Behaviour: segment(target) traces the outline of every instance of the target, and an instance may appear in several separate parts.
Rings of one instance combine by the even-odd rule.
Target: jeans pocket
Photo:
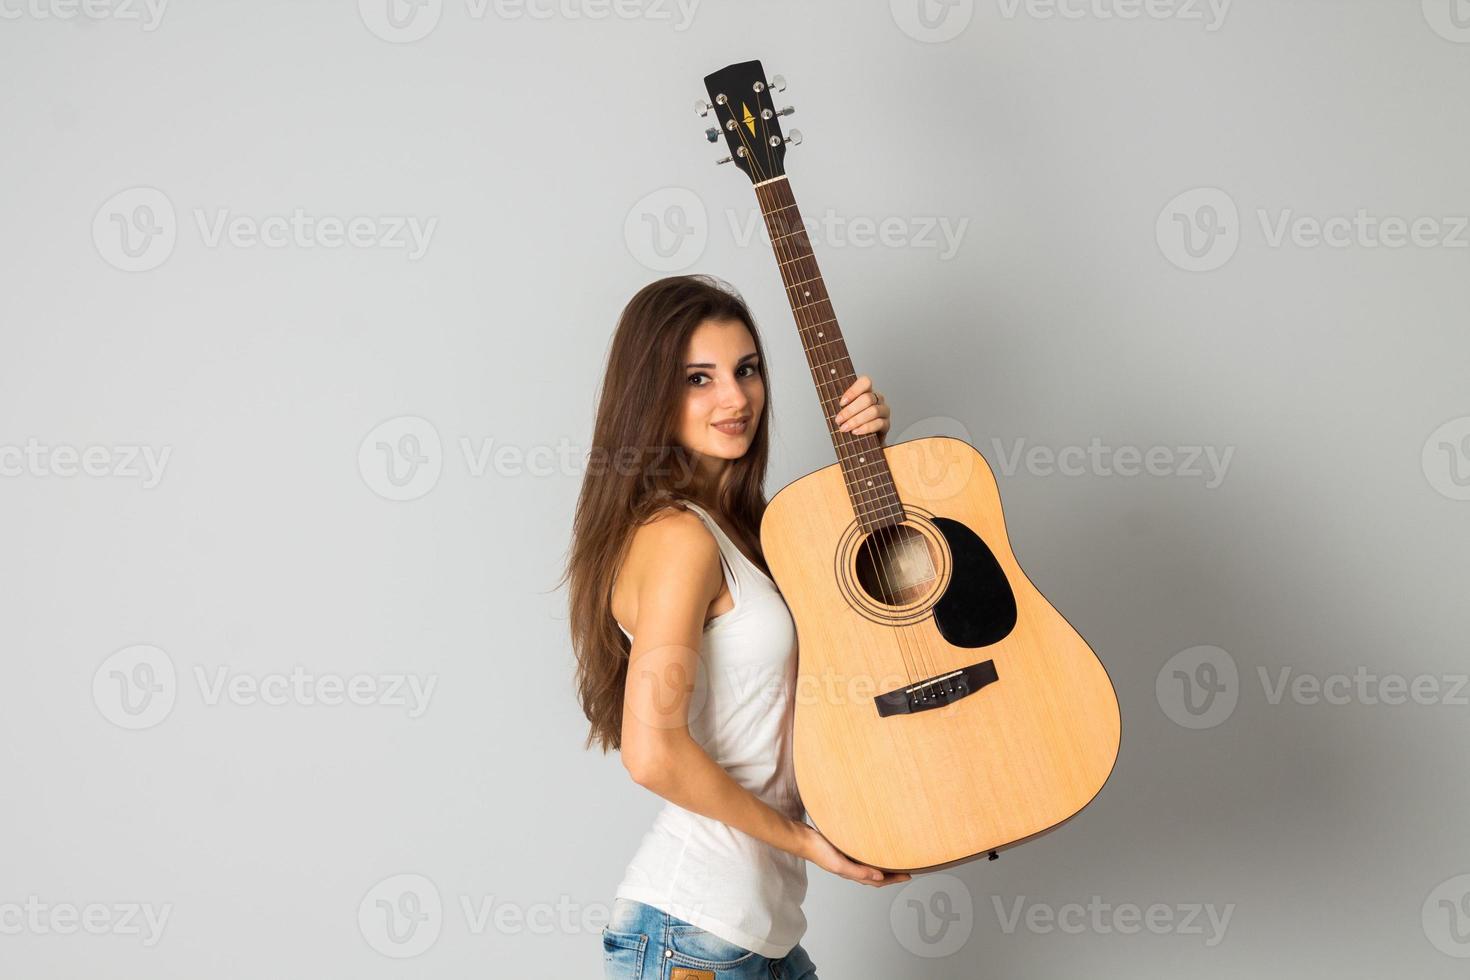
[[[723,970],[738,967],[758,955],[754,952],[722,938],[700,927],[690,924],[669,925],[666,941],[673,954],[671,963],[710,970]]]
[[[790,952],[779,964],[779,974],[783,980],[818,980],[815,966],[803,947],[798,944]]]
[[[605,980],[641,980],[649,938],[647,934],[617,932],[604,928],[602,934],[604,952]]]

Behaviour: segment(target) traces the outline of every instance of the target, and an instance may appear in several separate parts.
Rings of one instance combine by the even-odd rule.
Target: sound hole
[[[931,553],[930,544],[925,536],[907,524],[882,529],[867,536],[859,547],[855,560],[858,582],[867,594],[880,603],[897,606],[914,602],[924,597],[933,589],[939,577],[937,555]]]

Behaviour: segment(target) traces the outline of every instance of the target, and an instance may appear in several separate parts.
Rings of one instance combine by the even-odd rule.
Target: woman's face
[[[682,367],[685,377],[685,395],[678,438],[683,446],[718,465],[717,460],[734,460],[743,456],[751,444],[763,409],[765,393],[755,342],[745,325],[740,320],[707,320],[695,329],[687,343]],[[718,425],[728,420],[743,420],[743,424]]]

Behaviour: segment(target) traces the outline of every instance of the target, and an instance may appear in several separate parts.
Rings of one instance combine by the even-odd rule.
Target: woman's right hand
[[[796,824],[802,840],[800,856],[831,873],[875,888],[911,880],[911,874],[903,872],[886,872],[853,861],[844,855],[815,828],[803,822]]]

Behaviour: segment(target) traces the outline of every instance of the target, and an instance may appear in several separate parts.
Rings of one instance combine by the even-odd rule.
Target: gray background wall
[[[1078,821],[1001,859],[873,891],[812,870],[807,945],[825,977],[1462,977],[1470,950],[1470,852],[1464,835],[1470,399],[1466,386],[1470,3],[1040,0],[804,4],[441,0],[286,3],[4,0],[0,269],[0,576],[5,682],[0,685],[0,973],[21,978],[599,976],[599,931],[621,871],[658,804],[610,758],[583,751],[558,576],[606,347],[618,308],[640,285],[667,271],[713,271],[745,291],[770,344],[776,415],[769,492],[833,459],[745,178],[713,162],[691,107],[706,72],[751,57],[786,75],[805,141],[787,162],[857,364],[892,399],[896,440],[938,433],[967,437],[995,468],[1019,560],[1107,663],[1124,709],[1124,749],[1110,784]]]

